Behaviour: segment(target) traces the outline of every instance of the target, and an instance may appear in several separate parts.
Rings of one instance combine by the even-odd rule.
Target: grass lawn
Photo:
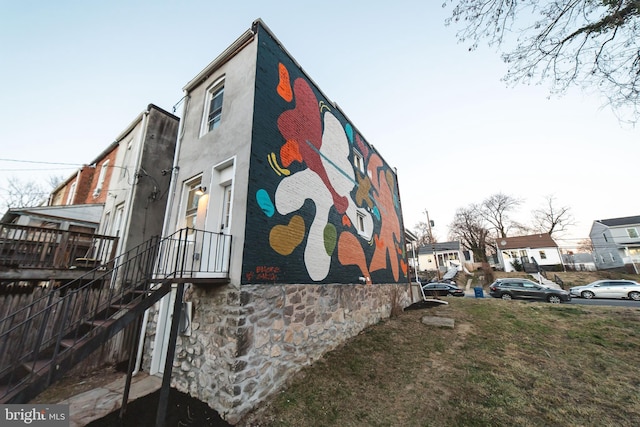
[[[506,301],[490,298],[478,299],[448,297],[449,304],[435,308],[408,311],[368,328],[322,359],[300,371],[287,388],[244,420],[246,426],[638,426],[640,420],[640,309]],[[428,326],[421,322],[422,316],[446,316],[456,321],[453,329]]]

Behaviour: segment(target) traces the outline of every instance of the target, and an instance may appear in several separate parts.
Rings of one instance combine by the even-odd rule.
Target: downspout
[[[181,144],[184,132],[184,118],[187,112],[189,100],[188,94],[185,94],[185,98],[182,117],[179,122],[178,132],[171,173],[171,177],[162,230],[161,238],[166,237],[168,228],[170,221],[176,189],[176,183],[179,170],[178,161]],[[144,342],[150,309],[146,309],[144,313],[139,339],[135,365],[132,374],[134,376],[138,373],[141,367],[142,356],[144,349]]]

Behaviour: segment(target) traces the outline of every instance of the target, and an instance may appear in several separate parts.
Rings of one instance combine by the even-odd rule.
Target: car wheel
[[[634,291],[633,291],[628,294],[629,298],[633,300],[638,301],[640,300],[640,292]]]
[[[550,295],[547,299],[548,302],[550,303],[557,304],[561,303],[561,299],[559,296],[555,295]]]
[[[501,296],[502,299],[505,300],[510,300],[512,299],[512,295],[508,293],[503,293]]]
[[[586,299],[591,299],[596,295],[593,292],[589,291],[583,291],[581,294],[582,297]]]

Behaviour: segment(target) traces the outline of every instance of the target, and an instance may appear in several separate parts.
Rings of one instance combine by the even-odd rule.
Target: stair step
[[[51,360],[49,359],[40,359],[35,361],[25,362],[21,365],[29,371],[35,373],[37,373],[51,364]]]
[[[103,320],[87,320],[82,323],[95,327],[106,327],[113,323],[114,323],[114,319],[110,318],[109,319]]]

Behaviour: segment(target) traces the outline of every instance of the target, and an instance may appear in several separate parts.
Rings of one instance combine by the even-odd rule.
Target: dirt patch
[[[171,388],[169,396],[165,425],[167,427],[189,426],[200,427],[228,427],[232,425],[222,419],[218,413],[204,403],[186,394]],[[155,426],[156,415],[160,391],[157,391],[129,403],[124,417],[120,419],[120,411],[116,411],[100,419],[87,424],[87,427],[151,427]]]

